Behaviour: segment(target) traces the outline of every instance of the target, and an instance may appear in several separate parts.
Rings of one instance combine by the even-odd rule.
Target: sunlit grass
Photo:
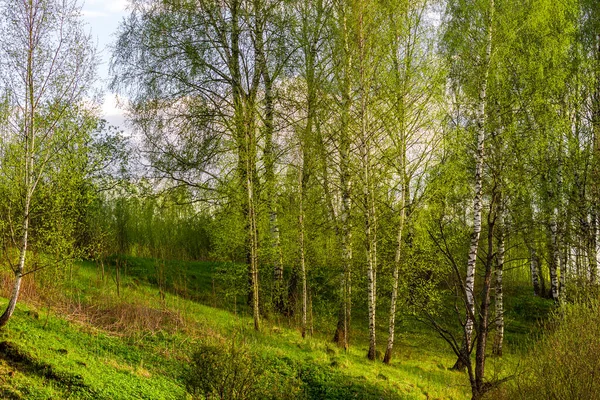
[[[360,390],[362,398],[418,399],[467,399],[470,391],[466,374],[449,370],[456,359],[448,345],[426,326],[410,318],[403,318],[399,326],[394,356],[391,365],[366,360],[367,341],[357,322],[351,348],[347,353],[330,342],[331,332],[316,331],[314,337],[302,339],[298,329],[291,327],[285,319],[264,320],[261,333],[254,332],[251,319],[243,309],[235,315],[230,311],[206,305],[194,300],[206,295],[205,302],[215,306],[214,289],[210,275],[215,264],[194,263],[187,266],[187,273],[195,273],[198,283],[193,290],[210,292],[184,298],[171,291],[160,291],[154,283],[141,278],[145,268],[151,268],[153,260],[130,259],[128,274],[122,276],[118,291],[114,271],[106,265],[104,281],[97,264],[81,263],[73,270],[73,280],[67,283],[62,306],[55,306],[56,313],[40,305],[20,305],[1,337],[38,362],[40,369],[49,367],[81,382],[77,387],[45,375],[35,369],[5,359],[0,362],[0,393],[5,398],[47,399],[52,398],[129,399],[133,398],[164,399],[186,398],[182,375],[190,356],[200,342],[217,338],[222,341],[242,340],[252,352],[268,359],[288,360],[300,370],[316,368],[327,373],[324,384],[342,388],[352,385],[353,391]],[[534,322],[518,317],[527,313],[506,312],[508,317],[506,356],[501,360],[489,358],[488,369],[490,375],[507,376],[517,370],[521,344]],[[516,297],[507,305],[518,310],[528,297]],[[386,334],[380,330],[378,350],[383,354]],[[547,304],[542,301],[537,304],[542,310]],[[336,393],[335,388],[326,393]]]

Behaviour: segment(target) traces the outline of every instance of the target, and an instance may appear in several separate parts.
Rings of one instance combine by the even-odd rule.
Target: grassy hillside
[[[160,291],[151,271],[153,260],[129,259],[126,276],[124,269],[118,292],[113,270],[106,267],[103,280],[100,268],[90,263],[81,263],[74,269],[72,281],[60,296],[55,296],[51,308],[47,307],[31,281],[25,303],[20,305],[8,326],[0,335],[0,394],[2,398],[27,399],[177,399],[192,398],[186,391],[186,380],[195,374],[205,375],[216,368],[192,371],[192,355],[199,349],[211,345],[225,350],[236,349],[240,363],[260,365],[253,379],[267,397],[282,398],[466,399],[470,392],[465,374],[448,370],[455,358],[447,345],[425,326],[409,318],[404,318],[398,330],[395,358],[390,366],[366,360],[367,343],[362,341],[359,333],[348,354],[328,342],[330,332],[316,332],[312,338],[303,340],[298,331],[283,321],[266,321],[260,334],[253,332],[251,318],[244,316],[243,308],[236,313],[202,304],[211,304],[222,298],[213,283],[212,275],[218,265],[207,263],[177,263],[179,268],[167,263]],[[500,361],[489,358],[489,374],[506,374],[514,372],[520,349],[536,318],[548,311],[548,302],[531,300],[527,295],[516,293],[508,297],[507,355]],[[185,293],[177,288],[176,274],[184,274],[190,277]],[[382,332],[379,337],[381,351],[386,337]]]

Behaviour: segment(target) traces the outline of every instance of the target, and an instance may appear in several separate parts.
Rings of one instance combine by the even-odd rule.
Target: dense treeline
[[[391,361],[398,303],[405,309],[415,304],[457,353],[457,369],[467,368],[475,398],[491,387],[484,379],[487,338],[494,330],[493,352],[501,356],[503,337],[503,269],[528,270],[532,294],[563,301],[597,287],[600,237],[597,203],[599,184],[600,125],[598,11],[590,1],[476,1],[311,1],[256,0],[252,1],[134,1],[130,17],[121,24],[113,60],[114,88],[128,95],[133,126],[144,139],[143,150],[153,168],[153,177],[170,189],[184,190],[207,226],[209,256],[245,262],[248,266],[248,292],[257,330],[264,312],[299,313],[303,337],[309,329],[307,313],[313,300],[326,293],[328,305],[318,312],[337,315],[334,340],[346,348],[351,344],[352,309],[366,310],[370,341],[368,358],[377,359],[377,324],[384,320],[389,328],[384,362]],[[445,292],[454,293],[464,306],[452,325],[438,319],[436,299]]]
[[[78,258],[102,260],[116,254],[168,259],[229,261],[246,267],[247,279],[235,280],[247,296],[256,331],[264,318],[284,316],[297,321],[303,337],[312,333],[315,319],[327,325],[332,339],[345,349],[352,345],[352,326],[363,326],[369,333],[368,359],[391,363],[398,316],[413,312],[439,332],[458,357],[454,368],[467,370],[475,399],[494,386],[485,380],[486,348],[502,356],[504,324],[504,286],[526,282],[533,296],[548,297],[561,304],[597,291],[600,254],[600,11],[592,1],[434,0],[131,0],[130,14],[120,25],[112,59],[113,89],[125,96],[135,140],[127,141],[120,132],[99,120],[91,98],[96,53],[81,24],[76,1],[34,0],[2,3],[0,70],[3,93],[0,105],[0,226],[3,262],[15,273],[10,302],[0,321],[2,327],[14,311],[23,276]],[[385,342],[385,354],[378,354],[377,345]]]

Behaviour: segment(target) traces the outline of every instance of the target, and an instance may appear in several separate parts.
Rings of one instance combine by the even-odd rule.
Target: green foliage
[[[352,380],[348,380],[342,375],[323,367],[308,364],[303,366],[299,372],[299,377],[302,383],[303,394],[307,400],[328,399],[335,400],[339,400],[355,398],[368,399],[400,399],[401,397],[392,393],[381,389],[374,385],[369,385],[364,377]]]
[[[129,184],[114,190],[98,204],[103,220],[96,221],[108,235],[104,248],[104,255],[117,254],[164,259],[195,260],[204,260],[209,259],[213,240],[211,232],[212,217],[190,203],[190,192],[183,188],[167,192],[159,196],[151,196],[150,182],[144,181],[138,185]]]
[[[545,331],[531,347],[530,353],[521,364],[521,370],[512,382],[505,387],[490,395],[492,399],[566,399],[600,399],[600,383],[597,378],[600,368],[600,317],[598,313],[598,300],[573,304],[563,304],[561,308],[555,311],[553,318],[543,326]]]
[[[187,391],[195,398],[231,400],[238,399],[266,399],[280,400],[302,398],[302,389],[307,383],[300,380],[297,365],[288,359],[266,358],[259,354],[252,352],[250,346],[234,336],[226,342],[214,340],[200,344],[193,356],[190,365],[186,370],[184,377]]]
[[[186,376],[186,388],[195,398],[229,400],[255,399],[262,398],[260,395],[258,382],[263,372],[263,367],[256,358],[251,355],[243,344],[233,340],[230,345],[224,344],[201,344],[198,349],[192,356],[191,364]]]

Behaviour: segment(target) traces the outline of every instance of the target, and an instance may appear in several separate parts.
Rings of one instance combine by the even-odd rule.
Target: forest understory
[[[265,314],[265,325],[261,333],[254,332],[251,311],[244,303],[234,305],[223,282],[216,275],[222,264],[202,262],[165,262],[171,271],[185,269],[193,285],[177,296],[176,273],[169,274],[161,287],[156,281],[158,260],[127,257],[127,273],[123,272],[117,289],[115,264],[106,264],[104,272],[99,265],[87,262],[76,264],[68,281],[50,290],[40,288],[31,275],[23,286],[23,304],[17,308],[13,321],[2,334],[0,342],[0,391],[5,399],[131,399],[135,398],[158,399],[202,398],[199,389],[203,384],[216,388],[223,384],[229,390],[237,386],[219,374],[219,368],[235,370],[239,380],[248,379],[236,393],[226,391],[223,398],[232,399],[252,398],[325,399],[465,399],[470,397],[470,386],[465,373],[450,370],[456,357],[431,328],[411,315],[399,315],[397,351],[389,366],[381,362],[384,346],[378,349],[378,361],[367,361],[368,334],[358,321],[352,329],[353,335],[350,349],[346,351],[331,341],[331,321],[315,318],[311,335],[302,340],[297,319]],[[507,307],[506,348],[502,359],[490,359],[490,369],[497,378],[514,377],[528,370],[521,362],[533,348],[542,323],[548,320],[553,308],[552,301],[532,298],[528,287],[521,287],[512,292]],[[193,361],[203,352],[217,351],[220,359],[202,358],[204,364]],[[206,381],[193,388],[197,375],[205,376]],[[366,310],[356,310],[357,318],[366,319]],[[9,293],[9,285],[3,284],[3,294]]]

